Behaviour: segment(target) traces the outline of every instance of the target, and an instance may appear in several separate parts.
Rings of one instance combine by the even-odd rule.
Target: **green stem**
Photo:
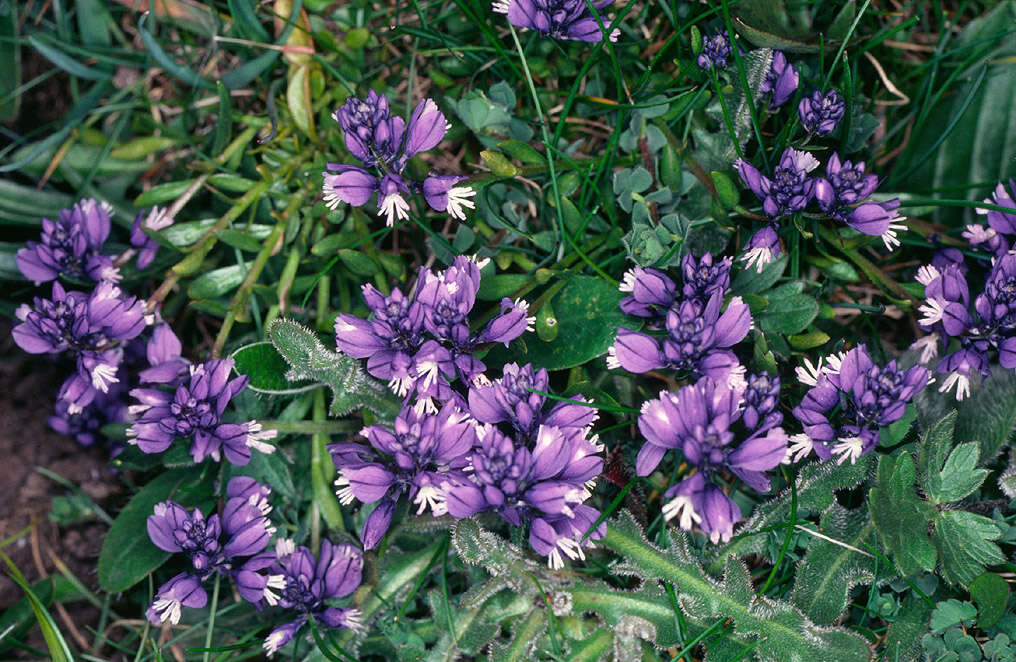
[[[263,429],[277,430],[281,434],[322,434],[327,435],[348,433],[363,427],[351,421],[339,420],[305,421],[259,420]]]
[[[220,586],[221,576],[216,574],[210,610],[209,619],[204,645],[203,662],[208,662],[210,658],[210,651],[212,644],[212,639],[214,630],[217,607]]]
[[[335,474],[335,469],[326,447],[330,439],[329,435],[324,433],[314,433],[312,437],[311,456],[311,465],[310,469],[314,502],[318,505],[322,517],[330,529],[339,529],[343,527],[342,513],[337,500],[330,487],[331,482]],[[314,392],[313,415],[314,422],[324,422],[326,417],[326,410],[324,389],[323,387]]]

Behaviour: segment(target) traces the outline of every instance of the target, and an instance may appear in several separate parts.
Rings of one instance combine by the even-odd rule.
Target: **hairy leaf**
[[[315,387],[319,383],[306,380],[292,381],[286,378],[289,365],[271,342],[264,341],[240,347],[231,356],[236,363],[234,368],[238,374],[248,375],[248,388],[256,392],[276,395],[299,393]]]
[[[831,623],[839,617],[849,603],[851,589],[857,585],[868,585],[875,579],[876,561],[873,555],[862,551],[874,536],[875,529],[866,507],[851,511],[835,503],[823,514],[821,521],[821,533],[844,544],[839,544],[817,537],[810,541],[804,560],[797,567],[792,597],[792,602],[817,624]]]
[[[915,465],[909,453],[903,452],[898,457],[884,456],[880,458],[878,470],[878,484],[869,493],[869,502],[872,519],[886,548],[891,552],[897,567],[902,574],[907,575],[923,570],[933,570],[936,562],[935,548],[927,536],[928,523],[937,515],[934,506],[920,499],[915,493]]]
[[[291,367],[285,378],[291,381],[312,380],[326,384],[332,391],[333,395],[330,411],[333,415],[342,416],[355,409],[363,408],[389,419],[394,418],[401,409],[401,403],[382,383],[364,373],[357,359],[326,349],[313,332],[292,320],[278,319],[269,327],[268,334],[274,346]]]
[[[941,513],[936,521],[933,538],[941,559],[943,576],[951,582],[966,587],[975,579],[984,572],[986,566],[1004,563],[1006,558],[994,541],[999,539],[1002,533],[993,521],[985,517],[961,510],[948,510]]]

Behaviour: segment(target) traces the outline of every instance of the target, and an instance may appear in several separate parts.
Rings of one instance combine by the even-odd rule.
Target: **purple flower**
[[[137,251],[137,269],[142,270],[148,267],[154,260],[159,248],[159,243],[145,233],[144,229],[155,231],[161,230],[172,225],[174,219],[168,215],[167,210],[154,207],[147,212],[141,211],[136,215],[130,230],[130,243]]]
[[[792,413],[801,422],[810,444],[821,459],[828,461],[835,453],[838,465],[849,458],[853,464],[859,456],[872,450],[877,445],[881,429],[903,417],[908,403],[929,381],[930,373],[926,368],[915,366],[907,370],[898,367],[895,359],[882,367],[874,363],[863,344],[840,356],[827,357],[827,367],[815,370],[811,378],[802,378],[802,382],[813,386]]]
[[[545,37],[561,40],[571,40],[595,43],[602,41],[603,33],[597,20],[590,12],[584,0],[495,0],[492,5],[492,12],[506,15],[510,24],[519,28],[535,30]],[[613,0],[594,0],[593,5],[598,13],[613,4]],[[619,30],[615,28],[609,35],[609,40],[615,43],[619,35]],[[610,22],[603,18],[605,28]]]
[[[496,342],[507,343],[531,328],[536,319],[528,315],[528,305],[522,300],[502,299],[500,312],[477,334],[470,330],[468,317],[474,306],[481,279],[480,269],[485,262],[459,256],[449,268],[436,274],[423,268],[417,280],[416,293],[410,298],[395,287],[387,298],[369,284],[363,287],[364,297],[373,314],[373,319],[368,321],[349,314],[339,314],[335,321],[336,342],[339,350],[355,358],[368,358],[366,369],[373,376],[387,380],[396,394],[408,398],[414,392],[421,402],[421,407],[435,411],[434,400],[445,401],[454,397],[449,381],[458,376],[468,383],[481,378],[486,366],[473,355],[485,344]]]
[[[837,91],[834,89],[824,94],[818,91],[813,92],[810,96],[801,100],[798,108],[802,124],[808,132],[821,136],[829,135],[836,127],[844,115],[845,109],[845,103]]]
[[[986,216],[987,226],[979,225],[969,225],[962,235],[974,246],[982,246],[999,257],[1008,253],[1016,236],[1016,201],[1012,198],[1016,191],[1016,180],[1009,179],[1009,190],[1006,189],[1003,182],[999,182],[990,197],[983,201],[987,203],[1010,208],[1012,212],[976,208],[975,211],[980,215]]]
[[[53,282],[51,299],[35,298],[32,307],[24,303],[15,313],[21,322],[11,331],[15,342],[25,351],[33,354],[70,352],[77,361],[77,382],[72,390],[74,406],[82,407],[90,403],[98,392],[108,392],[111,386],[119,381],[117,375],[123,356],[123,345],[140,334],[146,326],[142,303],[134,297],[125,297],[117,286],[107,280],[97,284],[90,295],[74,291],[66,292],[58,282]]]
[[[596,416],[592,408],[572,402],[559,402],[545,412],[546,396],[532,391],[546,391],[548,372],[511,364],[506,366],[503,377],[489,385],[470,389],[469,406],[471,414],[483,424],[475,428],[478,442],[473,446],[468,465],[458,476],[450,474],[443,486],[447,512],[458,519],[484,511],[494,511],[513,526],[532,525],[530,535],[534,550],[547,556],[551,567],[560,567],[562,554],[571,558],[580,558],[579,541],[599,514],[593,509],[579,510],[603,466],[602,447],[595,436],[590,437],[590,427]],[[602,531],[590,535],[590,540],[602,538]],[[557,532],[552,536],[544,525],[548,525]]]
[[[271,589],[282,589],[281,577],[268,575],[263,572],[268,566],[261,555],[275,531],[266,516],[272,511],[267,501],[271,489],[245,477],[231,479],[227,487],[228,498],[221,517],[215,513],[206,519],[198,508],[189,513],[173,500],[157,504],[147,522],[148,535],[153,544],[164,551],[186,555],[192,567],[190,573],[176,576],[159,590],[156,601],[149,610],[149,618],[155,625],[170,619],[175,625],[180,619],[180,606],[204,606],[204,600],[199,604],[190,604],[179,595],[186,588],[197,596],[203,582],[216,575],[233,577],[243,598],[259,607],[263,604],[275,604],[279,598]],[[159,602],[173,596],[176,603]]]
[[[759,199],[763,200],[763,210],[772,218],[776,218],[803,210],[808,204],[814,192],[816,181],[806,176],[820,164],[810,153],[787,147],[771,178],[762,175],[758,169],[742,159],[738,159],[734,164],[743,183],[751,189]]]
[[[679,305],[681,300],[689,300],[704,304],[715,293],[723,294],[729,286],[729,274],[732,261],[728,257],[716,261],[709,252],[697,259],[689,253],[681,262],[682,285],[679,293],[676,283],[663,272],[651,268],[635,267],[624,274],[618,291],[629,293],[620,303],[621,310],[627,314],[649,319],[649,328],[661,328],[664,324],[668,311]]]
[[[437,517],[446,513],[444,493],[440,485],[452,476],[464,480],[463,468],[468,464],[468,456],[476,441],[475,422],[450,402],[435,414],[422,413],[412,407],[405,407],[396,418],[392,430],[378,425],[369,426],[362,431],[371,446],[345,443],[332,445],[333,459],[340,476],[335,482],[340,503],[347,506],[355,500],[365,503],[381,502],[368,519],[360,533],[365,549],[373,549],[387,531],[396,502],[403,494],[418,506],[417,515],[428,509]]]
[[[938,390],[946,393],[955,387],[957,400],[963,400],[970,392],[970,378],[975,371],[984,376],[989,376],[989,355],[997,352],[998,361],[1005,369],[1016,369],[1016,255],[1007,254],[995,259],[986,280],[983,292],[974,298],[972,310],[969,306],[970,295],[966,279],[959,265],[951,264],[940,270],[933,266],[922,267],[918,274],[918,281],[925,285],[926,302],[918,309],[924,316],[917,322],[932,334],[918,343],[925,349],[922,360],[928,360],[937,354],[939,339],[946,347],[954,340],[959,342],[959,349],[943,357],[936,366],[936,372],[947,376]]]
[[[714,543],[728,540],[740,515],[738,508],[711,480],[716,473],[729,470],[755,490],[763,492],[770,488],[770,481],[764,472],[779,465],[786,455],[788,437],[780,426],[783,417],[775,408],[779,393],[779,383],[763,374],[750,379],[748,388],[731,388],[728,384],[704,378],[673,393],[663,392],[658,399],[645,403],[638,421],[639,429],[647,440],[637,456],[636,471],[639,476],[647,476],[657,467],[668,450],[680,450],[686,462],[697,467],[699,471],[668,490],[664,496],[670,500],[663,510],[666,520],[679,515],[681,528],[689,529],[697,523]]]
[[[896,210],[899,206],[898,199],[880,203],[867,200],[878,186],[878,177],[874,175],[864,175],[865,163],[841,162],[837,153],[833,153],[826,165],[826,178],[817,179],[814,188],[815,198],[821,208],[834,218],[847,224],[862,233],[881,237],[889,251],[900,244],[896,232],[906,228]]]
[[[472,198],[475,194],[475,190],[470,187],[461,187],[455,185],[467,179],[466,177],[451,175],[438,175],[431,173],[422,184],[422,192],[429,206],[437,211],[448,213],[451,217],[462,221],[466,219],[464,208],[475,209],[475,204]]]
[[[779,239],[774,225],[767,225],[753,235],[749,240],[742,255],[738,260],[745,263],[745,268],[754,268],[757,273],[762,273],[766,265],[776,260],[781,254]]]
[[[725,69],[732,52],[731,44],[726,33],[719,32],[703,39],[702,44],[702,51],[697,58],[697,62],[700,68],[706,71],[717,69]]]
[[[57,222],[44,218],[42,224],[43,231],[39,242],[28,241],[25,248],[19,249],[16,259],[19,269],[25,277],[37,284],[58,278],[61,274],[84,280],[119,280],[120,276],[110,257],[99,253],[110,232],[111,224],[109,213],[113,209],[107,203],[85,198],[68,210],[60,210]]]
[[[293,638],[310,617],[330,628],[362,629],[361,613],[355,609],[330,607],[330,601],[348,596],[359,587],[362,579],[363,561],[362,553],[352,545],[346,543],[334,545],[327,539],[322,540],[320,554],[317,561],[307,547],[296,547],[292,540],[280,539],[276,545],[276,558],[270,568],[272,575],[280,577],[283,587],[278,598],[278,606],[298,613],[297,618],[271,632],[262,645],[270,656]]]
[[[140,402],[131,409],[140,416],[128,430],[129,443],[135,444],[145,453],[164,452],[177,437],[191,440],[191,454],[195,462],[202,462],[207,456],[218,462],[223,455],[231,464],[244,465],[249,462],[252,449],[267,453],[274,452],[274,447],[263,442],[276,436],[275,431],[263,431],[255,420],[244,423],[223,423],[222,417],[228,402],[246,387],[247,376],[228,379],[234,364],[232,359],[214,360],[191,367],[189,379],[170,392],[156,388],[140,388],[132,390],[130,394]]]
[[[686,300],[668,312],[666,319],[666,336],[660,339],[642,333],[620,328],[614,344],[608,351],[607,366],[613,369],[620,367],[632,373],[642,373],[663,368],[668,368],[695,379],[706,375],[718,381],[737,380],[739,363],[735,355],[728,349],[745,338],[752,325],[752,318],[747,305],[738,297],[732,298],[725,311],[721,312],[724,297],[717,291],[704,306],[693,300]]]
[[[465,177],[432,175],[422,183],[408,181],[403,175],[408,160],[417,154],[435,148],[444,137],[449,125],[433,100],[425,99],[420,101],[407,123],[401,117],[391,117],[388,98],[371,90],[365,99],[351,98],[332,115],[343,130],[347,149],[364,167],[329,162],[323,177],[324,202],[333,210],[342,202],[354,206],[363,206],[376,192],[378,212],[385,216],[388,226],[393,226],[396,219],[401,221],[409,218],[409,205],[407,197],[412,191],[422,192],[431,207],[461,220],[465,218],[464,207],[473,209],[474,188],[454,186]]]
[[[120,423],[128,421],[128,410],[126,400],[127,390],[125,386],[126,377],[122,365],[117,374],[117,382],[112,384],[107,392],[97,391],[75,373],[61,387],[55,407],[55,414],[47,419],[51,428],[61,434],[72,437],[82,446],[91,446],[103,438],[100,432],[102,426],[108,423]],[[91,396],[91,401],[83,405],[79,404],[85,391]]]
[[[168,622],[175,625],[179,623],[182,612],[182,607],[203,608],[207,603],[207,594],[201,585],[201,581],[185,572],[177,575],[161,586],[157,592],[153,603],[145,613],[150,623],[157,625]]]
[[[788,61],[783,52],[774,50],[770,67],[758,90],[763,94],[772,93],[772,97],[769,105],[770,109],[774,109],[785,104],[797,89],[799,78],[798,73]]]

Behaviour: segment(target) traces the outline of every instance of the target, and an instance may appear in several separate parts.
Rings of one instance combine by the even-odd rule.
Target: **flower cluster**
[[[82,199],[70,209],[61,210],[56,221],[42,218],[42,234],[39,242],[28,241],[25,248],[19,249],[16,259],[19,270],[30,280],[38,284],[56,279],[62,275],[80,280],[105,281],[118,281],[120,277],[111,257],[100,252],[111,230],[110,205],[93,199]]]
[[[1013,209],[1009,212],[994,209],[976,208],[977,213],[984,216],[988,225],[968,225],[962,235],[974,246],[981,246],[1000,257],[1010,252],[1016,240],[1016,185],[1016,180],[1010,179],[1008,191],[1003,182],[998,182],[990,198],[986,198],[983,202]]]
[[[364,503],[378,503],[365,522],[361,532],[361,540],[366,550],[376,547],[388,530],[397,501],[403,495],[419,506],[417,515],[429,508],[436,517],[446,512],[442,483],[451,479],[464,480],[468,457],[477,441],[475,423],[453,403],[449,402],[436,414],[422,413],[408,406],[396,417],[392,431],[378,424],[365,428],[361,433],[369,442],[369,446],[358,443],[341,443],[328,446],[340,475],[336,482],[340,504],[349,505],[354,499]]]
[[[769,109],[773,110],[785,104],[798,88],[799,80],[798,73],[789,62],[784,53],[780,51],[774,51],[770,66],[759,88],[760,94],[771,94]]]
[[[269,656],[290,641],[310,618],[327,627],[358,630],[363,628],[361,611],[353,608],[341,608],[330,605],[331,601],[348,596],[358,588],[362,580],[363,560],[362,552],[348,543],[333,544],[327,539],[322,540],[320,554],[316,560],[310,550],[302,546],[298,547],[290,539],[279,539],[276,544],[274,559],[268,567],[269,576],[279,591],[277,602],[279,607],[297,612],[297,618],[274,629],[265,639],[263,647]]]
[[[373,313],[373,319],[365,320],[350,314],[339,314],[335,322],[336,344],[340,351],[355,358],[367,360],[366,368],[371,375],[386,380],[398,395],[408,397],[414,392],[420,400],[419,406],[434,409],[434,400],[443,401],[453,397],[449,382],[458,376],[467,384],[482,376],[486,366],[472,354],[483,344],[500,342],[506,344],[531,328],[535,320],[527,315],[528,307],[525,301],[503,298],[500,313],[476,334],[470,330],[468,317],[475,303],[480,284],[480,268],[486,263],[459,256],[448,269],[436,274],[425,268],[420,270],[414,294],[406,295],[397,287],[387,297],[370,284],[363,286],[364,299]]]
[[[697,63],[701,69],[707,71],[725,69],[728,64],[728,60],[732,53],[732,47],[729,39],[726,33],[720,32],[703,39],[702,44],[702,50],[697,57]]]
[[[118,286],[109,281],[101,281],[88,296],[84,292],[67,291],[57,282],[53,282],[51,298],[35,297],[32,307],[24,303],[15,313],[20,322],[12,331],[13,339],[24,351],[35,354],[55,354],[70,353],[76,361],[76,371],[61,387],[60,399],[68,402],[70,414],[77,413],[92,402],[98,393],[105,393],[120,380],[118,374],[124,355],[125,343],[141,334],[146,326],[143,304],[134,297],[125,295]]]
[[[955,388],[957,400],[961,400],[969,395],[972,375],[976,372],[985,377],[990,374],[989,363],[994,353],[1004,369],[1016,369],[1016,255],[1009,253],[994,259],[982,292],[974,298],[971,306],[969,287],[961,263],[946,264],[940,269],[932,265],[923,266],[916,277],[925,287],[926,302],[918,309],[923,315],[918,324],[931,334],[918,342],[923,350],[922,361],[928,361],[938,355],[939,341],[945,349],[954,339],[958,344],[958,348],[942,357],[937,364],[935,372],[946,375],[939,390],[945,393]]]
[[[677,517],[681,528],[688,530],[697,524],[713,543],[730,540],[734,525],[742,518],[738,506],[712,480],[718,473],[730,471],[753,489],[762,492],[769,491],[770,481],[764,472],[778,466],[786,457],[788,437],[781,426],[782,414],[776,411],[780,389],[779,379],[762,373],[749,376],[745,383],[734,387],[705,377],[680,389],[677,393],[662,392],[659,397],[644,404],[638,420],[639,428],[646,440],[637,457],[636,471],[639,476],[647,476],[658,466],[668,450],[679,450],[687,463],[696,468],[695,472],[667,490],[664,496],[669,500],[662,511],[666,520]]]
[[[802,124],[808,132],[820,136],[825,136],[831,134],[839,123],[845,113],[845,103],[837,90],[833,89],[824,94],[817,91],[801,100],[798,109]]]
[[[353,206],[363,206],[376,192],[378,213],[384,215],[388,226],[393,226],[396,219],[401,221],[409,218],[409,204],[405,196],[414,191],[422,194],[433,209],[461,220],[465,219],[463,208],[473,208],[473,188],[456,186],[466,177],[432,174],[422,183],[408,180],[403,174],[409,158],[438,146],[450,126],[432,99],[422,99],[407,122],[400,117],[391,117],[388,98],[371,90],[366,99],[351,98],[332,115],[344,132],[345,144],[351,155],[361,162],[363,167],[328,162],[323,185],[324,202],[334,210],[341,201]]]
[[[285,587],[282,575],[264,572],[270,564],[270,556],[262,554],[275,531],[266,516],[272,511],[267,499],[271,492],[270,488],[246,477],[237,477],[230,480],[226,491],[227,501],[221,516],[214,514],[206,518],[197,507],[191,512],[171,500],[157,504],[147,522],[148,535],[154,545],[164,551],[187,555],[192,569],[177,575],[161,586],[147,612],[148,619],[152,624],[179,623],[182,606],[201,608],[207,603],[207,595],[202,585],[215,575],[233,578],[241,597],[259,607],[266,603],[274,606],[279,600],[277,592]]]
[[[911,399],[929,383],[930,372],[919,365],[903,370],[894,359],[884,366],[877,365],[871,358],[865,346],[861,345],[841,355],[829,356],[815,366],[809,363],[797,369],[798,381],[812,387],[792,413],[803,425],[804,433],[791,438],[792,446],[788,459],[799,461],[813,450],[820,459],[827,460],[836,454],[838,465],[849,458],[852,464],[862,455],[877,447],[881,429],[902,418]]]
[[[747,305],[738,297],[733,297],[724,309],[724,298],[729,282],[730,258],[715,262],[708,254],[697,260],[689,254],[682,263],[684,282],[681,298],[676,296],[676,286],[670,278],[657,270],[637,268],[626,274],[620,290],[632,293],[620,303],[623,311],[656,321],[661,319],[665,334],[661,338],[623,328],[619,329],[614,343],[608,351],[608,368],[622,368],[633,373],[642,373],[663,368],[677,371],[680,375],[696,379],[707,376],[717,381],[739,380],[744,373],[736,356],[729,348],[745,338],[752,325],[752,318]]]
[[[583,546],[589,547],[605,534],[602,524],[582,541],[599,516],[599,512],[584,504],[603,466],[602,447],[589,429],[596,417],[595,411],[580,400],[558,403],[545,411],[549,378],[546,370],[510,364],[505,366],[503,376],[489,385],[471,388],[468,397],[470,414],[478,421],[475,444],[462,473],[450,474],[442,485],[447,512],[457,518],[469,517],[479,512],[492,511],[513,526],[529,526],[529,542],[534,551],[548,558],[548,564],[555,569],[563,566],[563,556],[573,559],[584,558]]]
[[[506,15],[510,24],[518,28],[533,30],[539,32],[542,36],[560,40],[570,40],[594,43],[602,41],[608,21],[604,19],[598,20],[589,10],[586,0],[495,0],[492,5],[492,12]],[[598,13],[613,4],[614,0],[595,0],[592,4]],[[609,41],[617,42],[620,32],[616,27],[609,35]]]
[[[899,200],[876,202],[869,199],[879,185],[876,175],[865,175],[865,162],[841,161],[838,153],[833,153],[826,164],[825,177],[808,177],[818,167],[820,162],[808,152],[788,147],[784,152],[771,177],[764,175],[749,162],[739,158],[734,164],[741,180],[763,203],[763,211],[773,219],[805,211],[813,198],[824,213],[864,234],[880,237],[888,250],[892,250],[901,244],[896,234],[907,229],[898,213]],[[766,235],[760,238],[757,233],[749,242],[746,253],[741,259],[761,270],[767,258],[771,260],[778,256],[778,244],[775,240],[775,229],[771,233],[764,228]]]

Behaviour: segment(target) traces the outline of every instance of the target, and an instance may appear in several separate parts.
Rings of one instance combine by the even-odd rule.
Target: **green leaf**
[[[952,394],[942,394],[933,388],[923,389],[915,399],[918,407],[919,419],[923,427],[929,427],[940,420],[951,410],[958,410],[953,443],[978,442],[980,446],[980,456],[986,461],[994,457],[1011,436],[1016,424],[1016,370],[994,369],[991,376],[984,380],[973,391],[971,396],[958,403]]]
[[[490,352],[493,365],[509,357],[551,370],[566,369],[581,365],[606,353],[614,340],[618,327],[631,325],[631,320],[619,309],[619,303],[623,295],[611,283],[596,277],[580,275],[571,278],[553,299],[553,308],[557,322],[558,333],[554,342],[544,342],[528,333],[511,343],[507,351],[497,347]]]
[[[188,296],[193,299],[213,299],[221,297],[236,289],[243,281],[250,267],[250,263],[245,263],[218,268],[203,274],[194,280],[187,289]]]
[[[1009,156],[1016,152],[1016,106],[1011,102],[1016,96],[1016,69],[1010,63],[1016,52],[1016,40],[1012,39],[1011,27],[1016,21],[1016,2],[1008,0],[969,22],[951,45],[951,51],[959,55],[944,61],[946,67],[966,66],[955,83],[942,95],[928,113],[927,119],[909,140],[907,153],[897,167],[901,176],[910,171],[905,181],[906,190],[932,190],[952,184],[959,177],[968,182],[994,182],[1016,176],[1016,163]],[[984,194],[983,190],[969,189],[970,200],[980,200]],[[967,221],[974,221],[973,210],[968,210]]]
[[[309,75],[310,66],[305,63],[290,70],[286,93],[286,101],[293,119],[294,124],[307,136],[314,138],[314,120],[310,96]]]
[[[736,272],[731,284],[731,292],[735,295],[759,294],[768,290],[778,281],[784,272],[789,262],[789,256],[785,254],[764,266],[761,274],[752,269],[743,269]]]
[[[837,465],[831,462],[819,462],[808,464],[801,468],[795,481],[795,488],[798,504],[798,518],[805,512],[823,512],[833,504],[836,490],[852,489],[865,480],[872,467],[873,455],[862,455],[854,465]],[[711,574],[722,570],[725,557],[729,555],[743,556],[749,554],[761,554],[772,560],[767,542],[770,528],[782,528],[791,519],[792,505],[791,490],[782,490],[779,496],[757,507],[754,513],[738,528],[738,536],[725,545],[713,548],[712,555],[713,560],[707,568]]]
[[[612,550],[624,558],[623,569],[649,579],[665,580],[673,584],[682,612],[700,622],[730,617],[734,623],[732,634],[755,646],[754,653],[759,660],[804,659],[866,662],[870,657],[870,651],[864,639],[842,628],[817,626],[789,603],[757,594],[746,566],[734,557],[726,557],[723,581],[713,580],[699,564],[697,554],[689,547],[687,536],[681,531],[673,537],[665,533],[665,550],[649,542],[628,513],[609,523],[605,537],[598,545]]]
[[[52,662],[72,662],[73,656],[66,641],[45,605],[43,604],[19,569],[7,555],[0,551],[0,557],[8,567],[10,577],[24,592],[42,632],[44,640],[51,657]]]
[[[278,318],[269,328],[268,333],[274,346],[291,368],[285,375],[289,381],[310,380],[324,383],[332,390],[333,396],[330,411],[333,415],[342,416],[355,409],[365,408],[384,418],[393,419],[401,409],[401,403],[384,384],[364,373],[359,361],[351,357],[328,350],[312,331],[291,320]]]
[[[975,469],[979,458],[979,448],[975,442],[967,442],[958,446],[952,450],[942,469],[934,480],[934,486],[928,493],[936,503],[952,502],[961,500],[976,490],[983,482],[989,472],[984,469]]]
[[[270,487],[273,491],[284,498],[292,500],[296,498],[297,491],[292,478],[290,467],[281,453],[277,452],[269,454],[258,452],[252,454],[249,462],[246,466],[227,465],[227,473],[229,477],[240,476],[249,476]]]
[[[0,633],[5,634],[0,639],[0,653],[8,650],[13,646],[12,639],[22,639],[36,619],[35,613],[33,609],[34,603],[26,596],[4,610],[0,617]],[[80,599],[81,595],[77,588],[68,580],[59,574],[38,581],[31,585],[31,589],[39,603],[44,607],[48,607],[52,604]]]
[[[804,294],[792,294],[792,295],[769,300],[769,305],[759,317],[759,324],[764,331],[771,333],[795,334],[801,332],[815,319],[819,311],[819,303],[813,298]]]
[[[6,99],[0,106],[0,121],[6,121],[17,117],[21,95],[12,94],[21,84],[20,47],[18,40],[18,14],[13,3],[9,2],[0,6],[0,99]]]
[[[942,564],[942,576],[952,583],[966,587],[975,579],[984,572],[985,567],[1004,563],[1007,559],[994,541],[1001,537],[1002,532],[992,520],[985,517],[961,510],[948,510],[941,512],[935,521],[935,531],[933,536]]]
[[[970,585],[969,590],[971,598],[978,608],[978,615],[977,624],[979,628],[984,629],[994,626],[1005,613],[1010,593],[1008,582],[1002,577],[993,573],[984,573],[975,579]]]
[[[114,522],[103,543],[98,560],[98,576],[100,588],[110,593],[118,593],[132,587],[169,558],[170,554],[153,545],[145,532],[147,518],[152,515],[155,504],[171,499],[183,506],[204,506],[204,511],[211,502],[212,486],[215,471],[209,471],[207,466],[167,471],[156,477],[137,493],[124,508]]]
[[[834,622],[848,606],[852,587],[869,584],[875,579],[876,559],[871,555],[862,551],[874,536],[875,529],[866,507],[851,511],[835,503],[823,514],[821,521],[821,534],[844,544],[838,544],[826,539],[815,537],[809,543],[807,552],[802,562],[797,565],[791,601],[818,625]]]
[[[935,549],[927,535],[928,523],[935,517],[936,511],[932,505],[918,498],[915,491],[916,473],[914,463],[909,453],[903,452],[894,458],[888,455],[880,457],[878,469],[878,484],[869,493],[869,500],[871,516],[885,546],[892,554],[897,567],[902,574],[909,575],[924,570],[934,570],[936,561]]]
[[[973,604],[952,599],[938,603],[932,613],[929,627],[933,633],[940,634],[952,627],[959,625],[971,626],[977,614],[977,610]]]
[[[498,152],[489,150],[483,150],[480,154],[481,159],[486,166],[497,176],[503,178],[512,178],[519,174],[519,169],[502,154]]]
[[[510,156],[524,163],[532,165],[541,165],[546,164],[546,157],[528,144],[515,140],[507,140],[498,144],[498,148],[505,152]]]
[[[739,203],[739,191],[730,178],[725,173],[718,171],[711,171],[710,176],[717,193],[718,198],[722,205],[727,209],[732,209]]]
[[[373,276],[379,272],[379,267],[371,258],[358,251],[352,250],[347,248],[343,248],[338,251],[339,258],[343,265],[351,271],[354,275],[367,278]]]
[[[904,600],[896,617],[890,626],[886,640],[886,651],[885,660],[915,660],[920,659],[921,646],[920,637],[928,631],[928,622],[932,609],[921,597],[915,594],[911,594]]]
[[[291,381],[285,377],[290,367],[271,342],[263,341],[239,348],[231,356],[236,363],[234,369],[238,374],[247,375],[249,379],[248,388],[256,392],[276,395],[293,394],[309,390],[317,386],[318,382],[307,380]]]

